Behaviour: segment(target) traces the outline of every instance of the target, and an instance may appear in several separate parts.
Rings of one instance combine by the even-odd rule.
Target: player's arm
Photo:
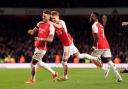
[[[59,24],[53,23],[53,24],[56,28],[61,29],[59,28],[63,28],[63,26],[61,22],[57,23]]]
[[[98,30],[97,26],[93,25],[92,27],[93,37],[94,38],[93,45],[91,49],[92,51],[96,49],[99,38],[98,34]]]
[[[60,28],[64,28],[65,32],[67,32],[67,27],[64,21],[61,20],[59,23],[60,24],[53,23],[53,25],[59,29]]]
[[[124,26],[128,25],[128,22],[122,22],[122,26]]]
[[[36,32],[37,32],[39,28],[38,25],[32,29],[29,29],[28,32],[29,35],[34,35],[35,33]]]
[[[41,38],[42,41],[52,42],[54,37],[54,36],[55,35],[51,34],[47,37],[49,38]]]
[[[98,35],[98,33],[95,33],[93,34],[94,38],[93,46],[96,47],[97,47],[97,43],[99,38]]]

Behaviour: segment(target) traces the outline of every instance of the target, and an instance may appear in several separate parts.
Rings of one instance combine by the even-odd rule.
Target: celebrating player
[[[38,65],[44,68],[50,72],[52,73],[53,79],[54,80],[56,80],[58,73],[54,71],[47,65],[43,62],[42,63],[42,59],[45,54],[47,50],[47,42],[52,42],[54,35],[55,30],[53,24],[51,24],[50,20],[50,16],[51,12],[48,10],[44,10],[42,14],[42,22],[41,20],[33,30],[31,29],[27,32],[31,35],[35,35],[33,34],[37,33],[37,37],[35,37],[35,50],[34,54],[32,58],[31,67],[31,71],[32,69],[31,74],[32,76],[30,80],[26,81],[26,83],[32,84],[30,83],[35,83],[35,79],[36,69],[37,65]]]
[[[116,67],[112,61],[111,60],[112,57],[109,45],[105,35],[103,25],[102,27],[101,23],[98,22],[99,14],[97,12],[93,12],[90,17],[90,21],[94,22],[93,23],[92,28],[92,32],[94,40],[92,50],[93,50],[93,54],[94,56],[103,57],[108,63],[108,64],[113,70],[117,78],[117,81],[120,82],[122,81],[122,78],[118,72]],[[109,69],[102,68],[105,70],[105,77],[104,75],[105,79],[106,79],[108,75]]]
[[[101,63],[97,60],[97,57],[94,57],[88,54],[84,53],[80,54],[82,53],[79,53],[78,49],[74,46],[73,39],[69,33],[67,32],[67,28],[65,23],[64,21],[59,19],[59,12],[57,11],[51,11],[51,18],[53,22],[54,28],[55,26],[55,31],[58,37],[63,45],[64,51],[62,60],[62,64],[64,72],[64,76],[61,78],[59,79],[62,80],[67,80],[68,78],[68,67],[67,62],[70,56],[70,55],[74,55],[75,57],[82,58],[87,58],[93,61],[96,65],[100,66],[103,64],[99,64]]]

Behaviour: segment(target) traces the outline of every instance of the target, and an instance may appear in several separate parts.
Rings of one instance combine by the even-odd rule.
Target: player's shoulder
[[[95,25],[100,22],[97,21],[92,24]]]
[[[101,23],[97,21],[93,23],[92,27],[95,27],[96,25],[96,27],[101,24]]]
[[[65,23],[65,21],[64,20],[60,20],[61,23]]]
[[[64,27],[66,25],[64,20],[60,20],[60,25],[61,23]]]
[[[37,26],[38,26],[43,23],[45,23],[43,21],[39,21],[37,24]]]

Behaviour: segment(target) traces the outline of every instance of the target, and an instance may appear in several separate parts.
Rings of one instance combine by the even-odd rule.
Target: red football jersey
[[[97,49],[108,49],[109,47],[109,45],[104,32],[104,28],[101,23],[99,23],[98,21],[96,22],[92,25],[92,32],[93,34],[96,33],[98,34],[98,40],[97,45]]]
[[[55,30],[52,24],[43,22],[39,22],[37,25],[38,29],[37,37],[42,38],[48,38],[49,34],[53,34],[54,36],[54,32]],[[36,40],[35,43],[35,47],[43,50],[47,49],[47,42],[46,41]]]
[[[55,27],[55,31],[58,37],[64,46],[68,46],[72,44],[73,40],[73,39],[69,33],[67,32],[67,28],[65,22],[61,20],[60,21],[60,22],[63,26],[64,27],[59,29],[54,26]]]

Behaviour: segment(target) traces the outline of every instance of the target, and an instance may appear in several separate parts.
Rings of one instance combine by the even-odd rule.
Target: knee
[[[31,64],[36,65],[38,62],[38,60],[34,59],[33,59],[31,63]]]
[[[76,52],[78,53],[73,54],[74,57],[80,58],[80,53]]]
[[[67,63],[68,60],[64,60],[64,58],[61,62],[62,65],[68,64]]]
[[[31,68],[36,67],[37,67],[37,65],[32,63],[30,64]]]

